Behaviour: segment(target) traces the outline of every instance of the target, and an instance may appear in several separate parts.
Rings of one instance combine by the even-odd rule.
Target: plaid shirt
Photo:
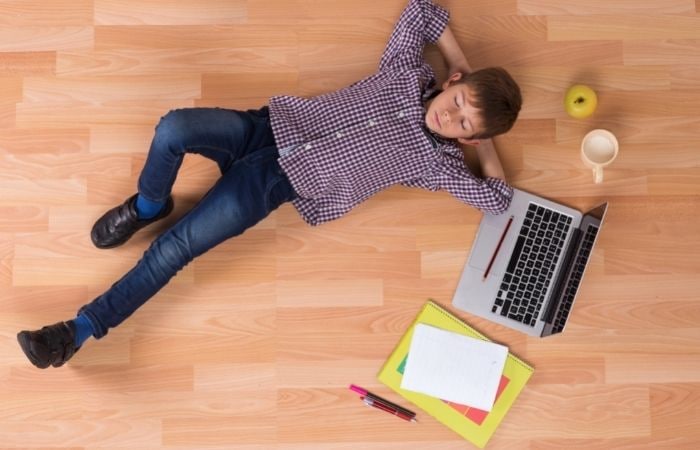
[[[446,10],[428,0],[410,0],[398,21],[383,54],[377,73],[338,91],[308,99],[290,96],[271,97],[269,108],[272,128],[277,146],[281,149],[279,163],[299,196],[292,203],[307,223],[317,225],[340,217],[357,205],[379,191],[395,184],[424,188],[432,191],[445,190],[460,200],[489,213],[501,213],[509,206],[512,196],[512,188],[502,180],[494,178],[479,179],[465,166],[462,152],[455,142],[433,134],[426,128],[424,102],[435,89],[435,76],[431,67],[423,59],[423,48],[426,43],[435,43],[446,27],[449,17]]]

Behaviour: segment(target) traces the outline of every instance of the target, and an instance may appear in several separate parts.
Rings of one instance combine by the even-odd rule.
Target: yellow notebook
[[[478,447],[483,448],[494,433],[515,400],[535,370],[515,356],[509,353],[498,390],[497,397],[492,410],[488,412],[449,402],[420,393],[404,390],[400,386],[415,323],[423,323],[464,335],[488,341],[486,337],[432,301],[428,301],[419,313],[413,324],[408,329],[378,374],[378,379],[383,383],[410,401]]]

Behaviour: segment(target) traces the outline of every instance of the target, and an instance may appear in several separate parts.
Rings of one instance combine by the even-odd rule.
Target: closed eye
[[[465,126],[464,121],[462,121],[461,124],[462,129],[466,131],[466,127]],[[459,107],[459,103],[458,102],[457,97],[455,97],[454,100],[456,106]]]

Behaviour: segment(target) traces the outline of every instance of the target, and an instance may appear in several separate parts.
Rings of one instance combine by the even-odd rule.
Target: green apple
[[[567,90],[564,102],[566,111],[571,117],[580,119],[588,117],[595,111],[597,104],[597,95],[590,87],[578,84],[573,86],[572,86]]]

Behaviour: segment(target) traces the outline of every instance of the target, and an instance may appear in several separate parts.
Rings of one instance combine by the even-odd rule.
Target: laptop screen
[[[562,332],[569,316],[578,292],[579,287],[589,261],[591,253],[596,242],[607,208],[608,203],[598,206],[584,215],[573,245],[570,261],[568,261],[568,270],[561,286],[556,293],[557,300],[549,303],[554,307],[545,319],[547,324],[542,335],[549,335]]]

